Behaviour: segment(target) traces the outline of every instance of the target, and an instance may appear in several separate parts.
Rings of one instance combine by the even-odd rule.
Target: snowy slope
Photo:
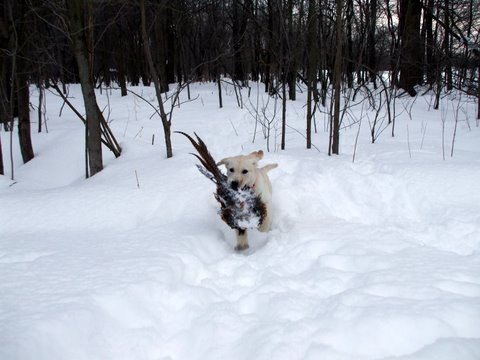
[[[476,360],[480,358],[480,130],[475,118],[475,103],[461,96],[443,98],[441,111],[430,110],[430,94],[415,100],[399,98],[394,139],[389,126],[372,146],[369,141],[368,120],[357,105],[352,111],[355,118],[363,120],[341,130],[341,156],[326,156],[328,132],[324,131],[324,117],[317,113],[318,131],[313,140],[319,150],[304,150],[304,95],[289,104],[287,150],[267,152],[262,163],[277,162],[281,166],[270,173],[274,191],[274,222],[272,231],[266,234],[250,231],[251,248],[245,253],[234,253],[234,233],[218,218],[213,185],[196,170],[191,146],[181,135],[173,135],[174,159],[165,159],[160,122],[145,103],[131,95],[122,99],[118,91],[97,94],[103,106],[110,104],[109,121],[123,148],[123,155],[116,160],[105,150],[105,170],[84,181],[83,127],[67,107],[59,118],[62,103],[52,93],[47,96],[48,133],[34,134],[35,159],[24,166],[15,152],[15,182],[9,180],[10,173],[0,179],[0,359],[387,359]],[[193,84],[191,91],[196,100],[174,110],[173,129],[201,135],[216,158],[267,148],[260,130],[253,144],[254,120],[245,108],[239,109],[232,87],[224,87],[225,108],[218,109],[216,87],[211,84]],[[80,90],[75,86],[70,89],[74,102],[81,107]],[[153,88],[135,89],[153,101]],[[10,136],[1,132],[3,149],[6,155]],[[278,132],[272,131],[271,150],[279,143]],[[454,156],[449,156],[457,119]]]

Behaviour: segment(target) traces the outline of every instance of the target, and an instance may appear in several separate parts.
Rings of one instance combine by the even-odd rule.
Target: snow
[[[374,144],[370,144],[368,118],[362,105],[352,107],[341,134],[341,156],[326,156],[328,137],[324,114],[317,114],[318,133],[312,137],[317,149],[304,150],[305,92],[288,105],[287,151],[278,151],[280,123],[275,119],[265,163],[276,162],[280,166],[269,174],[273,185],[274,224],[269,234],[249,230],[250,250],[238,253],[233,250],[236,235],[218,217],[218,205],[213,197],[214,185],[198,172],[191,145],[180,135],[173,135],[174,157],[166,160],[160,121],[150,107],[132,95],[122,98],[119,90],[105,91],[97,94],[111,125],[124,151],[117,160],[105,148],[105,170],[90,179],[84,180],[83,125],[52,93],[47,94],[48,133],[32,133],[36,158],[23,166],[14,135],[15,182],[10,180],[9,133],[1,132],[7,174],[0,179],[0,359],[306,359],[475,360],[480,358],[480,151],[480,133],[474,100],[456,93],[443,97],[440,111],[431,109],[433,95],[397,99],[395,138],[387,125]],[[246,108],[238,108],[234,90],[225,84],[224,109],[218,109],[216,85],[195,83],[191,85],[192,97],[199,97],[174,109],[173,130],[199,133],[216,159],[267,148],[260,129],[253,144],[254,121]],[[72,101],[81,108],[80,88],[70,86]],[[136,92],[154,101],[154,88],[136,88]],[[31,88],[33,105],[38,92]],[[454,154],[450,156],[455,126]]]

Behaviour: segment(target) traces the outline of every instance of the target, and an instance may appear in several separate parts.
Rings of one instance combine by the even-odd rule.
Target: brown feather
[[[204,167],[210,172],[217,181],[221,181],[224,176],[218,168],[215,161],[208,150],[207,146],[199,136],[195,133],[197,140],[196,142],[190,135],[183,132],[177,131],[175,132],[183,135],[189,139],[193,146],[197,151],[199,155],[193,154],[192,155],[196,156]]]

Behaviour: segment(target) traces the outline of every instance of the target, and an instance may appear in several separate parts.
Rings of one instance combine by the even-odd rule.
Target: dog
[[[244,188],[246,186],[252,188],[256,194],[260,196],[261,201],[265,204],[266,210],[266,215],[258,228],[259,231],[266,232],[270,230],[272,219],[272,209],[271,205],[272,195],[272,186],[267,174],[271,170],[277,167],[279,164],[270,164],[258,169],[258,162],[262,159],[264,154],[262,150],[258,150],[247,155],[242,155],[225,158],[218,162],[217,165],[225,165],[227,172],[227,181],[231,188],[235,190]],[[241,251],[249,248],[248,238],[246,230],[236,230],[237,242],[235,248],[236,251]]]

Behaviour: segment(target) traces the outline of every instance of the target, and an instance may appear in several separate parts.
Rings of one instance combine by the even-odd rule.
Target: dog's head
[[[229,183],[233,189],[241,189],[246,186],[252,187],[255,184],[258,161],[263,158],[263,151],[259,150],[247,155],[241,155],[222,159],[217,165],[225,165],[227,170],[227,177]]]

